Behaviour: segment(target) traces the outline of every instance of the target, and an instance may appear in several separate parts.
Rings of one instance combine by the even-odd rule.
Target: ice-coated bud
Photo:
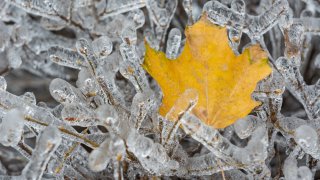
[[[242,32],[233,28],[229,28],[228,33],[229,44],[230,46],[233,50],[236,55],[239,55],[238,47],[240,43],[241,35],[242,37]]]
[[[303,180],[311,180],[313,179],[313,175],[310,169],[306,166],[302,166],[298,168],[298,178],[296,179]]]
[[[242,139],[244,139],[250,136],[255,128],[256,128],[256,124],[258,120],[258,117],[250,115],[249,115],[244,118],[240,119],[235,122],[234,127],[236,134]]]
[[[5,91],[7,87],[7,83],[4,77],[2,76],[0,76],[0,90],[4,90]]]
[[[145,22],[145,17],[143,11],[140,9],[135,9],[137,10],[130,11],[128,15],[128,18],[133,21],[135,28],[137,29],[143,26]]]
[[[92,50],[91,46],[90,46],[88,41],[85,39],[79,39],[76,43],[76,47],[79,54],[86,55],[89,53],[87,52]]]
[[[151,152],[152,151],[152,147],[153,143],[151,139],[141,136],[136,140],[135,149],[136,147],[136,151],[140,151],[142,157],[147,157]]]
[[[311,127],[307,125],[303,125],[299,127],[295,130],[295,132],[294,137],[296,141],[302,148],[306,153],[309,153],[314,154],[318,149],[318,136],[316,131]]]
[[[50,92],[50,93],[54,99],[61,103],[66,103],[68,104],[81,101],[77,92],[76,93],[76,89],[74,87],[64,80],[57,78],[51,81],[49,88]]]
[[[181,31],[177,28],[172,28],[170,32],[168,38],[166,52],[166,57],[170,59],[176,59],[178,55],[181,41]]]
[[[248,160],[250,160],[246,163],[257,162],[262,161],[266,159],[268,155],[267,149],[268,145],[268,140],[267,136],[266,127],[264,126],[260,126],[256,128],[256,129],[252,134],[252,136],[246,148],[247,151],[248,149],[248,156],[249,156]]]
[[[13,146],[17,145],[21,138],[22,132],[23,132],[24,122],[23,116],[20,111],[16,109],[12,109],[5,115],[0,125],[0,131],[2,134],[0,137],[0,143],[4,145],[5,146]]]
[[[77,40],[76,44],[76,48],[79,54],[86,58],[87,62],[89,63],[89,67],[94,68],[96,68],[98,63],[94,55],[94,53],[93,49],[92,44],[88,42],[88,40],[82,38],[82,39]]]
[[[314,62],[314,64],[316,68],[320,69],[320,54],[318,54],[315,59]]]
[[[36,98],[34,94],[35,93],[29,92],[27,92],[22,95],[20,97],[27,102],[28,102],[35,105],[36,103]]]
[[[135,45],[137,41],[137,37],[136,30],[134,27],[128,27],[124,29],[121,33],[121,39],[129,45]]]
[[[232,9],[242,14],[246,13],[245,12],[245,2],[242,0],[233,0],[231,4],[231,9]]]
[[[88,162],[89,168],[93,171],[98,172],[104,170],[107,166],[109,163],[111,159],[112,158],[108,156],[107,152],[103,152],[103,150],[101,149],[96,149],[91,152],[89,158],[89,164]],[[104,146],[105,146],[106,142],[105,144],[102,144],[101,147]]]
[[[112,136],[114,137],[109,137],[105,139],[103,143],[96,149],[91,152],[89,156],[89,164],[88,162],[89,168],[93,171],[98,172],[104,170],[110,162],[110,161],[115,160],[117,161],[122,158],[122,157],[125,152],[125,145],[122,139]]]
[[[116,110],[111,106],[107,104],[100,106],[96,111],[97,117],[101,120],[104,125],[109,126],[116,128],[117,127],[119,122],[118,121],[118,114]]]
[[[92,42],[93,50],[96,55],[101,58],[108,56],[112,51],[113,46],[111,41],[108,36],[102,36],[96,39]]]
[[[15,69],[19,68],[22,63],[22,61],[18,50],[13,48],[9,48],[11,49],[8,49],[7,53],[8,63],[9,61],[9,66],[14,69]]]
[[[296,161],[295,157],[291,157],[289,156],[285,161],[283,167],[283,171],[285,179],[286,180],[296,180],[297,178],[297,159]]]

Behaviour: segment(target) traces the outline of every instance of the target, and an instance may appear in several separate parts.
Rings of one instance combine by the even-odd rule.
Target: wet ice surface
[[[319,52],[320,6],[319,1],[281,0],[268,1],[238,0],[219,1],[173,0],[74,0],[41,1],[37,0],[5,0],[0,2],[0,131],[0,179],[117,179],[163,177],[231,179],[317,179],[319,175],[320,83],[320,56]],[[153,48],[165,52],[167,58],[174,59],[180,54],[186,40],[183,32],[188,25],[193,25],[200,17],[203,13],[211,23],[226,27],[230,46],[235,54],[239,54],[247,44],[259,44],[269,53],[269,61],[273,69],[273,74],[259,83],[251,97],[263,103],[249,115],[238,120],[235,124],[223,129],[215,129],[206,125],[191,112],[197,101],[197,92],[189,89],[182,94],[166,116],[159,116],[158,109],[161,104],[162,94],[157,84],[144,70],[141,65],[144,60],[145,42]]]

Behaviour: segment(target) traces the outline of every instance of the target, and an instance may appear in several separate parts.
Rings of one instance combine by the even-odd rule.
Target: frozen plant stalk
[[[62,139],[59,131],[57,127],[52,126],[48,126],[39,137],[36,147],[32,155],[31,159],[24,169],[21,176],[25,179],[32,180],[37,179],[41,179],[47,164],[54,152],[56,150],[60,143]]]

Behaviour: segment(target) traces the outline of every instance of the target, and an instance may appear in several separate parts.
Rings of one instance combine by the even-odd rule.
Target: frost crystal
[[[304,180],[319,179],[320,161],[319,133],[320,129],[320,51],[319,47],[320,17],[320,2],[313,0],[224,0],[205,1],[194,0],[1,0],[0,5],[0,179],[185,179],[273,179]],[[258,83],[252,97],[262,103],[248,115],[239,119],[232,125],[223,129],[214,129],[203,122],[192,112],[198,101],[198,92],[192,89],[188,89],[178,97],[168,113],[162,117],[159,113],[159,109],[163,95],[157,83],[142,67],[146,42],[154,49],[165,52],[167,57],[173,60],[179,56],[186,42],[185,29],[197,22],[201,16],[207,17],[209,23],[225,27],[230,47],[236,55],[241,54],[250,44],[258,44],[267,52],[273,71],[271,75]]]

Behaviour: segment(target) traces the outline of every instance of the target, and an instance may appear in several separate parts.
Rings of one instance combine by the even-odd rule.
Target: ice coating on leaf
[[[0,143],[4,145],[5,146],[16,146],[19,142],[21,138],[21,136],[23,132],[24,122],[23,117],[20,111],[16,109],[11,109],[4,117],[0,125],[0,132],[2,132],[4,134],[0,136]]]

